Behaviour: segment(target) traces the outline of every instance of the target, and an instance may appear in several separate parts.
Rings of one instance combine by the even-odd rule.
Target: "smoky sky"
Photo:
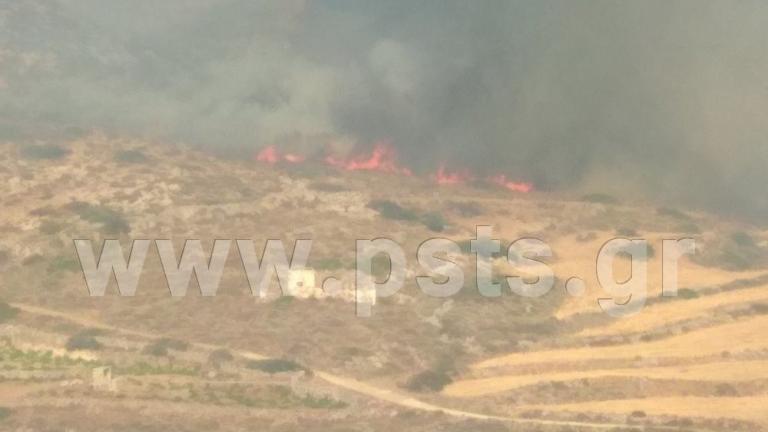
[[[761,1],[584,1],[431,1],[87,0],[0,0],[0,134],[3,139],[59,134],[61,130],[100,129],[118,134],[246,154],[271,144],[312,152],[340,143],[361,149],[388,139],[414,169],[427,171],[441,163],[533,181],[541,189],[599,190],[763,218],[768,215],[767,171],[768,161],[768,3]]]

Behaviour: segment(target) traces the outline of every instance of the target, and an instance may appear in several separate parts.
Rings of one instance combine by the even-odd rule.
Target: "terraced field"
[[[640,314],[624,319],[581,321],[582,328],[550,345],[488,358],[471,365],[461,378],[443,389],[442,395],[469,403],[483,401],[506,413],[573,418],[618,418],[639,424],[696,426],[711,430],[739,429],[756,430],[768,427],[768,321],[763,305],[768,304],[768,289],[758,273],[710,271],[710,285],[701,275],[695,276],[699,269],[688,263],[687,271],[694,267],[682,286],[687,287],[689,298],[655,299]],[[564,304],[559,315],[564,326],[578,318],[577,310],[585,303],[584,298],[576,298]],[[562,265],[559,270],[578,267],[579,263]],[[752,283],[735,281],[754,277]]]

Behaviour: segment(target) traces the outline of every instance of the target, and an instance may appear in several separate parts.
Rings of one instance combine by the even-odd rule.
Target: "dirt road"
[[[599,423],[534,419],[488,415],[443,407],[421,401],[410,396],[399,392],[374,386],[352,378],[348,378],[322,371],[313,370],[314,375],[338,387],[364,395],[378,400],[387,402],[410,409],[433,412],[440,412],[453,417],[498,421],[522,424],[532,424],[581,428],[585,430],[646,430],[641,426],[612,423]],[[61,319],[87,327],[105,330],[120,334],[150,339],[159,339],[162,335],[117,327],[82,316],[26,304],[13,303],[12,306],[26,313]],[[253,359],[264,359],[269,357],[262,354],[250,351],[233,349],[225,346],[195,342],[189,342],[194,347],[206,350],[225,349],[244,358]],[[679,431],[677,427],[653,426],[654,431],[664,430]],[[686,429],[686,432],[711,432],[704,429]]]

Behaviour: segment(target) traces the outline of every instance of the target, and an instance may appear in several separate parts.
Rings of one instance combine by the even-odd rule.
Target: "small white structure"
[[[316,285],[316,272],[312,269],[290,270],[287,290],[287,294],[290,295],[301,298],[309,298],[314,296],[317,288]]]
[[[117,392],[117,382],[112,375],[112,371],[110,367],[101,367],[92,369],[92,387],[98,391]]]
[[[369,287],[356,287],[356,280],[354,271],[349,271],[341,277],[323,272],[319,273],[310,268],[290,270],[287,285],[283,291],[284,295],[288,295],[302,299],[315,298],[320,299],[333,298],[352,303],[360,303],[371,305],[376,305],[376,290]],[[317,280],[322,281],[319,285]]]

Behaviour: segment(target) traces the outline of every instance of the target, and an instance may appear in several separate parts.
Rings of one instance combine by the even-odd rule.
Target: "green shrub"
[[[484,210],[481,205],[475,202],[453,202],[449,204],[448,208],[458,214],[459,216],[468,218],[471,217],[476,217],[484,214]]]
[[[436,392],[441,391],[444,387],[452,382],[452,379],[446,373],[432,370],[425,370],[414,375],[409,378],[405,386],[409,390],[417,392]]]
[[[290,295],[282,295],[273,301],[274,304],[279,307],[286,307],[294,303],[295,297]]]
[[[263,360],[254,360],[250,361],[245,365],[250,369],[259,370],[271,374],[306,370],[306,368],[294,361],[286,359],[265,359]]]
[[[446,226],[446,222],[442,215],[438,212],[429,212],[422,217],[422,223],[430,230],[436,232],[440,232],[444,230]]]
[[[57,234],[62,231],[63,225],[57,222],[53,221],[49,219],[45,219],[40,225],[39,229],[42,234],[49,235]]]
[[[148,159],[145,154],[138,150],[126,150],[115,153],[115,161],[123,163],[145,163]]]
[[[79,261],[73,258],[65,256],[58,256],[51,262],[48,269],[50,272],[63,271],[76,272],[81,269]]]
[[[612,196],[607,194],[601,193],[591,193],[582,196],[582,201],[594,203],[605,204],[617,204],[618,200]]]
[[[82,202],[74,202],[69,207],[82,219],[91,222],[101,224],[105,233],[112,234],[121,234],[130,232],[130,226],[128,222],[122,214],[114,210],[102,205],[93,205]]]
[[[45,144],[41,145],[30,145],[26,146],[21,149],[21,155],[23,158],[35,160],[57,160],[66,156],[69,152],[67,149],[53,144]]]
[[[95,351],[103,348],[103,345],[96,339],[92,330],[85,330],[74,335],[69,338],[66,344],[66,348],[68,351],[85,350]]]
[[[756,247],[756,244],[752,236],[745,232],[741,231],[738,231],[731,234],[731,239],[736,245],[740,247],[751,248]]]
[[[629,238],[633,238],[638,236],[638,235],[637,231],[631,228],[627,227],[622,227],[616,230],[616,235]]]
[[[233,361],[234,357],[231,352],[225,349],[218,349],[213,351],[209,354],[208,361],[215,365],[219,365]]]
[[[755,266],[758,257],[754,254],[744,250],[739,250],[735,248],[727,248],[722,251],[722,253],[717,257],[716,264],[719,267],[731,270],[742,271],[747,270]]]
[[[382,217],[389,219],[397,220],[414,221],[418,219],[418,215],[417,212],[411,209],[403,207],[393,201],[385,200],[373,200],[368,205],[368,207],[379,212]]]
[[[0,421],[5,419],[9,417],[12,413],[11,409],[4,407],[0,407]]]
[[[0,300],[0,323],[6,322],[16,317],[18,313],[18,309],[11,306],[4,301]]]
[[[301,403],[305,406],[309,408],[318,409],[339,409],[347,407],[348,405],[346,402],[335,399],[325,395],[321,396],[315,396],[311,394],[307,394],[301,399]]]
[[[312,264],[312,267],[317,270],[336,270],[344,268],[344,265],[340,259],[336,258],[323,258],[325,259],[320,259],[316,261]]]
[[[719,267],[731,270],[747,270],[764,266],[768,258],[768,251],[760,247],[751,235],[743,231],[739,231],[731,234],[720,246],[720,250],[716,255],[709,257],[709,261]]]
[[[678,297],[684,299],[694,299],[699,298],[699,293],[694,290],[687,288],[683,288],[679,290],[678,291]]]

